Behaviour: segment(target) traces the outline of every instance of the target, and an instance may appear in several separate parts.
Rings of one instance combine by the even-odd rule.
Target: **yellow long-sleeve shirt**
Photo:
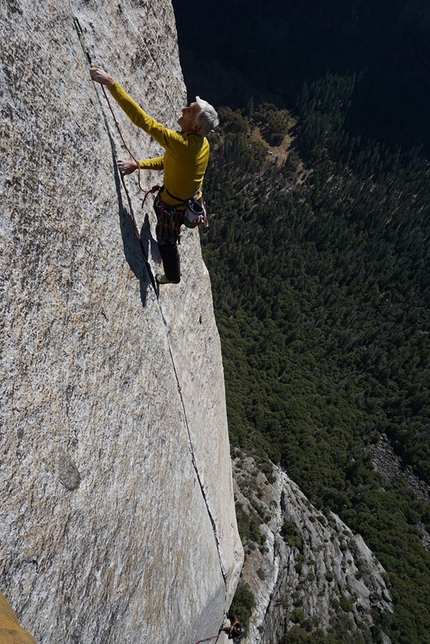
[[[3,594],[0,591],[0,644],[36,644],[34,638],[26,631],[21,627],[13,610],[7,602]]]
[[[194,133],[188,134],[177,132],[159,123],[145,112],[125,91],[118,82],[116,82],[109,86],[110,93],[134,124],[141,128],[146,132],[165,149],[164,155],[153,159],[145,159],[138,162],[142,169],[164,170],[164,189],[161,195],[162,200],[169,205],[178,205],[178,202],[185,201],[201,190],[205,173],[209,159],[210,147],[206,138]],[[169,195],[173,195],[179,199],[174,199]]]

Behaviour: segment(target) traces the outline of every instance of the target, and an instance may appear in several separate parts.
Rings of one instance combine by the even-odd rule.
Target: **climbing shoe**
[[[163,274],[157,274],[156,277],[156,281],[160,284],[170,284],[174,283],[174,282],[170,280]]]

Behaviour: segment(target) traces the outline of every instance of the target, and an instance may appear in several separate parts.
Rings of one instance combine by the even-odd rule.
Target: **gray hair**
[[[196,124],[198,127],[198,133],[202,136],[207,136],[211,130],[215,128],[219,124],[219,120],[218,115],[216,111],[213,106],[206,101],[202,99],[198,96],[196,96],[196,101],[201,109],[196,118]]]

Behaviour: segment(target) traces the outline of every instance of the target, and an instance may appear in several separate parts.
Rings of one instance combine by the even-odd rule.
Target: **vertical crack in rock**
[[[187,433],[188,443],[193,466],[209,518],[211,522],[215,541],[219,559],[221,572],[224,580],[227,596],[227,575],[224,567],[220,550],[220,542],[215,519],[212,514],[198,467],[194,451],[187,415],[179,378],[169,340],[168,333],[167,324],[160,306],[160,310],[166,329],[166,335],[169,348],[169,353],[177,385],[185,422]]]

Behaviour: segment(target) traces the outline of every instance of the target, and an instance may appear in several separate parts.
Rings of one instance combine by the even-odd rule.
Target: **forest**
[[[424,482],[430,486],[430,163],[430,129],[427,122],[430,87],[430,14],[425,2],[350,0],[299,0],[295,2],[223,0],[215,7],[206,1],[175,2],[182,64],[189,92],[218,102],[222,126],[211,136],[211,161],[204,185],[210,213],[210,229],[200,232],[204,258],[210,272],[217,322],[222,342],[230,437],[234,454],[242,452],[280,464],[321,512],[335,511],[354,532],[360,533],[387,571],[395,611],[390,615],[375,615],[375,630],[355,637],[356,643],[381,642],[381,630],[396,644],[430,644],[430,554],[423,544],[430,531],[430,506],[412,492],[402,476],[388,482],[375,470],[369,448],[386,435],[399,458]],[[334,624],[329,633],[309,632],[297,625],[288,632],[285,642],[351,643],[349,631]],[[195,10],[200,12],[200,39],[188,17]],[[253,599],[246,594],[242,601],[249,611]]]
[[[210,228],[201,235],[205,259],[211,275],[217,321],[222,340],[231,445],[263,455],[282,465],[319,509],[336,511],[352,530],[360,532],[389,573],[396,610],[380,624],[395,643],[427,642],[430,631],[430,555],[422,546],[420,525],[430,533],[430,508],[410,491],[402,478],[385,484],[374,469],[368,447],[386,434],[405,464],[409,464],[420,478],[430,484],[429,360],[430,234],[430,166],[413,150],[405,154],[359,137],[351,138],[343,128],[355,78],[330,76],[305,86],[298,102],[297,120],[269,104],[242,110],[221,109],[222,129],[212,140],[213,153],[205,191],[211,209]],[[257,127],[270,142],[278,143],[287,133],[289,122],[293,144],[285,160],[270,154],[268,144],[252,136]]]
[[[253,95],[255,103],[270,102],[281,108],[293,109],[304,82],[313,82],[329,73],[342,76],[355,74],[359,77],[352,97],[347,126],[351,132],[365,134],[371,138],[407,149],[422,145],[428,156],[430,152],[430,129],[428,122],[430,99],[430,8],[427,0],[221,0],[214,4],[209,0],[172,0],[177,19],[180,53],[190,100],[197,94],[216,104],[243,108]]]

